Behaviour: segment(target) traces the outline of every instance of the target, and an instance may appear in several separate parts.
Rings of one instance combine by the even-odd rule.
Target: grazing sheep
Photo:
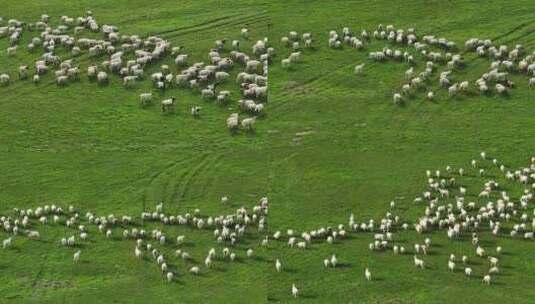
[[[482,280],[483,283],[489,285],[491,284],[491,276],[487,274],[487,275],[484,276]]]
[[[78,251],[74,253],[73,257],[73,261],[74,263],[78,263],[80,258],[81,251]]]
[[[372,275],[368,268],[366,268],[365,271],[365,276],[366,280],[371,281],[372,277]]]
[[[102,71],[97,73],[97,80],[99,84],[106,84],[108,81],[108,76],[106,72]]]
[[[434,93],[431,91],[427,93],[427,98],[430,102],[431,101],[434,99]]]
[[[393,95],[393,101],[394,103],[399,105],[399,104],[403,103],[403,100],[401,94],[397,93]]]
[[[239,114],[237,113],[232,113],[227,119],[227,126],[229,130],[233,130],[239,127]]]
[[[168,113],[172,111],[174,111],[176,100],[176,98],[175,97],[171,97],[173,98],[162,100],[161,103],[161,107],[162,113]]]
[[[507,93],[507,87],[503,86],[505,85],[500,84],[496,84],[496,92],[499,94],[503,95]]]
[[[146,106],[151,104],[152,102],[152,93],[143,93],[139,95],[140,99],[140,102],[141,106]]]
[[[355,66],[354,70],[354,74],[358,75],[362,74],[363,70],[365,64],[362,64]]]
[[[1,74],[0,77],[0,84],[5,86],[9,85],[10,81],[10,76],[7,74]]]
[[[195,275],[198,275],[200,272],[200,268],[196,266],[194,266],[190,268],[189,272]]]
[[[10,236],[10,238],[3,240],[3,249],[5,249],[9,247],[11,247],[12,242],[12,238]]]
[[[252,130],[256,121],[256,117],[253,117],[249,118],[243,119],[241,123],[242,127],[246,130]],[[227,123],[228,125],[228,120]]]
[[[277,272],[280,272],[282,268],[282,265],[279,259],[276,259],[275,266]]]
[[[295,285],[296,284],[292,284],[292,288],[291,291],[294,298],[297,298],[299,291]]]
[[[169,281],[169,283],[173,281],[174,276],[173,272],[167,272],[166,276],[167,280],[168,283]]]
[[[472,269],[470,267],[466,267],[464,273],[465,271],[465,275],[467,276],[471,276],[472,274]]]

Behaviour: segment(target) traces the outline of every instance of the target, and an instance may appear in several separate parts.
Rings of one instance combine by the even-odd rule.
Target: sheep
[[[40,237],[40,233],[37,231],[28,231],[28,237],[29,239],[38,240]]]
[[[9,85],[10,81],[10,76],[7,74],[0,74],[0,84],[4,86],[5,86]]]
[[[455,269],[455,262],[450,260],[449,262],[448,260],[448,269],[453,272]]]
[[[491,284],[491,276],[487,274],[487,275],[484,276],[482,280],[483,283],[489,285]]]
[[[239,124],[239,114],[237,113],[232,113],[227,119],[227,127],[229,130],[233,130],[237,128]]]
[[[173,280],[174,276],[173,272],[167,272],[166,277],[168,283],[171,283]]]
[[[427,98],[430,102],[431,101],[434,99],[434,92],[430,91],[427,93]]]
[[[17,46],[11,46],[13,47],[8,47],[7,50],[7,55],[9,56],[13,56],[15,55],[17,50]]]
[[[220,71],[215,73],[215,78],[217,82],[223,82],[227,80],[230,76],[227,72]]]
[[[3,249],[5,249],[9,247],[11,247],[12,242],[12,238],[10,236],[10,238],[3,240]]]
[[[338,261],[335,255],[333,254],[331,258],[330,263],[331,264],[333,268],[335,268],[337,264],[337,260]]]
[[[299,293],[299,291],[295,285],[296,284],[292,284],[292,290],[291,288],[292,295],[294,298],[298,298],[297,297]]]
[[[276,259],[275,266],[277,272],[280,272],[282,268],[282,265],[279,259]]]
[[[498,94],[505,95],[507,92],[507,87],[503,86],[505,85],[500,84],[496,84],[495,89],[496,87],[496,91]]]
[[[241,33],[241,37],[245,39],[248,39],[249,37],[249,32],[248,28],[242,28],[240,32]]]
[[[252,258],[254,253],[253,249],[249,248],[246,252],[247,257],[251,258],[251,256]]]
[[[394,104],[398,104],[398,105],[402,103],[403,103],[403,99],[401,95],[402,94],[396,93],[393,96],[393,100]]]
[[[74,253],[73,257],[73,261],[74,263],[78,263],[80,259],[80,256],[81,252],[79,249],[78,251]]]
[[[126,88],[130,88],[134,86],[135,85],[138,78],[137,76],[127,76],[123,78],[123,84]]]
[[[99,84],[106,84],[108,81],[108,76],[106,72],[102,71],[97,73],[97,80]]]
[[[202,108],[202,107],[197,106],[193,106],[191,109],[191,113],[193,117],[198,117]]]
[[[415,255],[414,257],[414,263],[416,267],[420,267],[422,270],[424,267],[424,262],[423,260],[418,258]]]
[[[152,103],[152,93],[143,93],[139,95],[140,101],[140,105],[144,107]]]
[[[256,117],[251,117],[249,118],[243,119],[241,123],[243,129],[244,128],[246,130],[252,130],[254,126],[256,119]],[[227,123],[228,125],[228,120]]]
[[[372,277],[372,275],[368,268],[366,268],[365,271],[365,276],[366,280],[371,281]]]
[[[358,75],[362,74],[363,70],[365,64],[359,64],[361,65],[356,65],[354,69],[354,74]]]
[[[472,274],[472,269],[470,267],[466,267],[464,271],[466,276],[471,276]]]
[[[176,99],[175,97],[171,97],[173,98],[162,100],[161,103],[161,107],[162,113],[168,113],[174,110],[176,101]]]
[[[190,268],[189,272],[195,275],[198,275],[200,272],[200,268],[196,266],[194,266]]]

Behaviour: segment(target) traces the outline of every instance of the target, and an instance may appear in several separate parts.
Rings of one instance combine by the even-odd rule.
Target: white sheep
[[[372,277],[372,275],[368,268],[366,268],[365,271],[365,276],[366,280],[371,281]]]
[[[299,293],[299,291],[295,285],[296,284],[292,284],[292,288],[291,291],[294,298],[298,298],[297,297]]]
[[[98,83],[103,84],[107,83],[108,81],[108,76],[106,72],[102,71],[97,73],[97,79]]]
[[[243,119],[241,123],[243,129],[244,128],[246,130],[252,130],[256,121],[256,117],[251,117],[249,118]],[[227,123],[228,125],[228,120]]]
[[[356,65],[354,69],[354,74],[358,75],[362,74],[363,70],[365,64],[359,64],[361,65]]]
[[[401,95],[402,94],[396,93],[393,96],[393,102],[396,104],[401,104],[403,101],[403,99]]]
[[[169,283],[173,281],[174,276],[173,272],[167,272],[166,276],[167,280],[168,283],[169,281]]]
[[[227,119],[226,123],[229,130],[233,130],[237,128],[239,125],[239,114],[237,113],[232,113]]]
[[[73,261],[74,263],[78,263],[80,258],[81,251],[79,249],[78,251],[74,253],[73,257]]]
[[[277,272],[280,272],[282,268],[282,265],[279,259],[276,259],[275,266]]]
[[[162,100],[161,103],[161,109],[163,113],[167,113],[173,111],[175,107],[176,99],[175,97],[171,97],[173,98]]]
[[[10,81],[10,76],[7,74],[1,74],[0,77],[0,84],[5,86],[9,85]]]
[[[152,99],[153,97],[152,93],[143,93],[139,95],[140,101],[141,106],[146,106],[152,103]]]

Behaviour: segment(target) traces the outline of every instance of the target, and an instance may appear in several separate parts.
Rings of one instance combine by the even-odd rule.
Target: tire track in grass
[[[167,39],[172,38],[183,36],[200,31],[205,32],[209,30],[216,29],[219,31],[224,28],[228,28],[230,26],[238,25],[246,23],[249,23],[253,21],[262,21],[265,19],[269,19],[269,17],[264,11],[263,13],[252,15],[246,15],[242,17],[219,23],[211,24],[207,26],[196,27],[179,32],[168,35],[163,34],[162,37]]]
[[[183,180],[179,181],[174,191],[172,196],[171,201],[177,201],[179,204],[185,196],[192,182],[196,178],[208,169],[208,172],[212,172],[215,165],[221,157],[221,154],[216,154],[212,153],[203,155],[201,161],[196,164],[188,173]]]

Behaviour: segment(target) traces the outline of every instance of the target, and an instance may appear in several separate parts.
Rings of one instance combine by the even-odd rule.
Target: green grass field
[[[77,59],[83,71],[81,80],[58,89],[51,71],[36,85],[29,80],[16,80],[18,65],[32,65],[41,52],[30,54],[24,48],[33,35],[26,32],[15,57],[7,57],[8,38],[0,38],[0,73],[9,73],[14,81],[0,91],[0,214],[9,215],[13,207],[28,208],[47,203],[76,206],[83,216],[87,210],[103,215],[134,215],[136,224],[141,225],[139,215],[163,200],[166,212],[177,214],[200,208],[202,215],[230,214],[241,206],[253,207],[261,196],[269,197],[268,233],[293,228],[298,232],[346,223],[351,212],[359,222],[372,218],[381,220],[393,199],[398,204],[394,212],[407,222],[414,223],[426,207],[412,203],[426,188],[425,170],[444,169],[446,165],[467,168],[467,176],[458,180],[470,190],[467,199],[480,202],[477,196],[486,179],[498,179],[517,202],[522,188],[506,182],[499,170],[486,161],[487,177],[479,178],[469,162],[483,151],[512,169],[527,165],[534,152],[535,124],[534,94],[525,75],[510,75],[517,85],[506,97],[474,94],[452,98],[438,88],[437,71],[428,85],[437,93],[434,103],[425,100],[425,89],[415,94],[401,107],[392,104],[392,96],[404,82],[405,63],[375,63],[368,59],[368,52],[380,50],[389,43],[373,41],[360,53],[347,46],[337,51],[327,46],[328,32],[347,26],[357,32],[364,28],[372,32],[380,22],[401,28],[416,27],[418,35],[431,34],[455,41],[461,48],[469,37],[490,38],[496,44],[523,44],[527,52],[535,50],[535,3],[531,1],[291,1],[125,1],[25,1],[4,0],[1,17],[35,21],[45,12],[57,23],[60,15],[79,16],[90,8],[100,24],[115,24],[123,34],[159,35],[177,45],[184,45],[193,62],[207,59],[206,55],[217,38],[239,39],[241,27],[248,26],[252,38],[242,44],[247,53],[254,42],[267,36],[277,53],[269,69],[269,99],[264,116],[258,119],[254,132],[229,133],[224,120],[237,109],[235,102],[223,107],[201,99],[198,93],[176,88],[155,94],[157,101],[175,95],[179,101],[174,115],[162,115],[159,106],[139,107],[139,94],[153,89],[148,78],[131,89],[125,89],[117,76],[110,76],[110,85],[100,86],[84,77],[87,65],[104,61],[83,55]],[[348,239],[331,245],[316,240],[307,250],[289,249],[285,241],[271,241],[267,248],[259,247],[264,235],[253,229],[234,250],[240,258],[238,262],[216,261],[214,269],[204,269],[203,260],[210,247],[220,248],[209,231],[144,222],[146,230],[161,226],[171,238],[184,233],[188,239],[185,248],[195,259],[189,263],[171,256],[177,247],[174,243],[163,248],[178,276],[170,285],[152,260],[139,261],[133,256],[134,240],[121,241],[121,228],[114,229],[114,240],[107,239],[93,226],[89,226],[90,240],[81,244],[81,263],[72,263],[73,249],[59,246],[59,239],[72,234],[72,230],[59,225],[35,226],[42,233],[40,242],[14,236],[12,248],[0,251],[0,303],[264,303],[268,302],[347,303],[535,303],[535,243],[505,235],[493,237],[486,226],[480,236],[489,253],[497,245],[504,247],[500,270],[489,287],[480,282],[488,263],[476,257],[468,235],[461,241],[450,241],[443,230],[421,235],[413,231],[399,233],[396,242],[404,245],[410,253],[402,256],[368,250],[371,233],[351,233]],[[303,51],[301,62],[286,70],[279,62],[291,52],[278,41],[291,30],[313,33],[315,49]],[[488,68],[490,61],[466,52],[466,67],[453,75],[454,81],[469,80],[471,84]],[[434,240],[430,254],[424,258],[428,267],[420,271],[413,266],[411,246],[429,236]],[[475,275],[468,279],[460,269],[451,274],[446,267],[449,254],[470,255]],[[335,253],[343,267],[324,270],[323,259]],[[232,80],[221,87],[233,91],[233,101],[240,98],[239,88]],[[204,107],[200,119],[194,119],[188,111],[193,104]],[[169,63],[176,72],[171,55],[146,70],[153,73],[161,63]],[[364,76],[354,76],[353,67],[365,62]],[[192,265],[201,265],[201,275],[194,276],[186,272]],[[300,288],[300,298],[293,299],[290,290],[293,282]],[[368,283],[363,276],[366,266],[373,272],[374,280]],[[280,258],[285,269],[277,274],[273,261]],[[255,259],[246,259],[245,250],[255,248]],[[229,195],[232,203],[222,206],[219,198]],[[425,63],[419,56],[415,70],[422,71]],[[231,78],[242,68],[234,67]],[[61,47],[57,54],[68,56]],[[1,240],[9,236],[1,230]]]

